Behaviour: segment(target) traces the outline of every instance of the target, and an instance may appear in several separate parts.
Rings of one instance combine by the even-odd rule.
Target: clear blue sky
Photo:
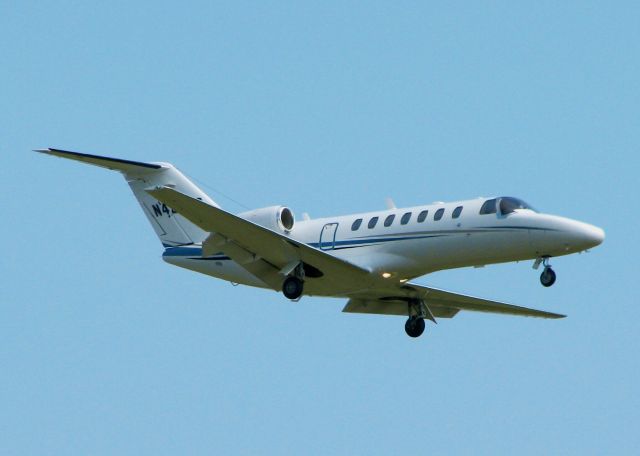
[[[20,2],[0,4],[1,55],[0,78],[0,136],[4,250],[0,294],[0,455],[345,454],[633,454],[640,447],[638,249],[638,179],[640,140],[640,8],[637,2],[521,2],[429,2],[189,2]],[[247,208],[283,204],[318,217],[381,208],[389,195],[401,206],[503,194],[520,196],[544,212],[566,215],[605,228],[607,241],[591,253],[556,259],[557,285],[543,290],[530,263],[442,272],[420,279],[424,284],[569,314],[567,319],[555,321],[466,313],[433,326],[417,341],[405,336],[401,318],[341,314],[342,300],[315,298],[292,304],[275,292],[239,287],[162,263],[160,245],[120,175],[29,152],[47,146],[147,161],[169,161],[202,183],[215,199],[231,211]]]

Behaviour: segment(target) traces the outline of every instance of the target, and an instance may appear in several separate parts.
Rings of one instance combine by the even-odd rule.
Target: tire
[[[405,324],[405,331],[407,335],[413,338],[417,338],[423,334],[425,327],[425,322],[423,318],[415,317],[409,317]]]
[[[297,299],[301,297],[303,292],[303,282],[296,277],[289,277],[283,282],[282,291],[285,297],[291,300]]]
[[[545,287],[549,287],[553,285],[556,281],[556,275],[552,268],[546,268],[542,273],[540,277],[540,281],[543,286]]]

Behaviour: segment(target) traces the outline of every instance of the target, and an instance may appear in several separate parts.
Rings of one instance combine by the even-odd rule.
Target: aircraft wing
[[[291,271],[287,269],[301,261],[321,273],[321,276],[306,282],[312,293],[314,281],[321,281],[328,285],[333,295],[343,295],[351,297],[342,312],[396,315],[407,315],[409,299],[422,299],[436,318],[451,318],[461,310],[546,318],[563,318],[563,315],[459,294],[411,283],[392,285],[367,270],[286,236],[246,220],[168,187],[160,187],[146,190],[151,195],[172,208],[204,230],[214,234],[214,241],[219,249],[273,288],[279,290],[284,276]]]
[[[411,283],[407,283],[396,291],[388,290],[375,290],[352,296],[342,312],[355,313],[361,313],[408,316],[408,299],[413,298],[423,299],[435,317],[446,318],[452,318],[461,310],[522,316],[546,318],[564,318],[565,315],[498,302],[455,293]]]
[[[318,289],[318,282],[326,283],[338,295],[349,291],[368,289],[375,278],[369,271],[269,229],[246,220],[168,187],[161,187],[147,190],[148,193],[176,211],[207,232],[214,233],[212,241],[217,252],[221,251],[276,290],[280,290],[284,277],[300,262],[304,262],[306,275],[313,279],[306,282],[305,288],[311,294]]]

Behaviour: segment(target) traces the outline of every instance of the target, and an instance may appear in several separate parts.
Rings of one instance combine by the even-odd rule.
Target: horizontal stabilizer
[[[55,156],[74,160],[93,165],[130,174],[134,174],[162,168],[162,165],[151,163],[147,163],[128,160],[88,154],[68,151],[57,149],[50,148],[46,149],[38,149],[34,151]]]
[[[217,205],[207,195],[170,163],[149,163],[50,148],[35,151],[41,153],[71,160],[119,172],[124,177],[154,230],[164,246],[173,246],[190,244],[202,242],[208,234],[192,223],[150,195],[144,190],[150,186],[169,186],[211,205]]]

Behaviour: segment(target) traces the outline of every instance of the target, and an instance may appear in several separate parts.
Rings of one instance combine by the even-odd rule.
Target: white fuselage
[[[534,259],[534,268],[544,265],[539,282],[547,288],[555,283],[557,276],[549,264],[549,257],[571,254],[599,245],[604,239],[604,231],[594,226],[561,217],[538,213],[524,201],[508,196],[461,201],[406,208],[392,208],[381,211],[295,222],[291,209],[283,206],[268,206],[234,215],[222,209],[207,195],[170,163],[158,162],[149,163],[50,148],[38,152],[117,171],[123,175],[165,250],[162,259],[171,264],[235,283],[281,291],[287,299],[297,301],[303,296],[324,296],[349,298],[342,312],[406,316],[405,331],[411,338],[419,337],[423,333],[426,319],[436,322],[436,318],[453,318],[460,310],[558,319],[565,315],[455,293],[415,283],[411,279],[439,270]]]
[[[602,242],[605,233],[595,226],[562,217],[538,213],[530,209],[516,209],[504,215],[499,208],[493,213],[479,213],[487,198],[447,203],[435,203],[430,205],[300,221],[286,234],[296,240],[302,242],[385,277],[392,281],[404,281],[439,270],[559,256],[583,251]],[[201,244],[188,246],[166,248],[163,259],[172,264],[236,283],[266,288],[270,287],[222,253],[203,258]],[[311,279],[306,286],[306,295],[332,295],[329,289],[315,288]],[[422,221],[419,215],[425,211],[429,211]],[[356,230],[353,223],[360,219],[362,219]],[[375,217],[379,218],[374,226],[370,227]],[[386,218],[396,215],[390,223]],[[443,211],[440,219],[435,215]]]

